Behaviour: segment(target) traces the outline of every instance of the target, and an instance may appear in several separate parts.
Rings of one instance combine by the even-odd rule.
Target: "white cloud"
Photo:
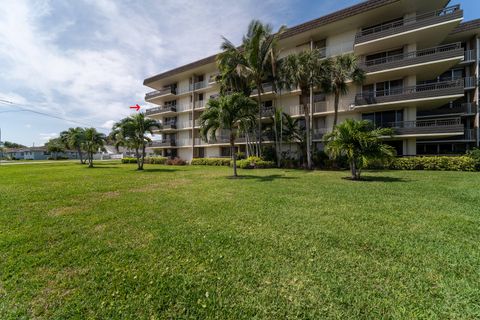
[[[104,122],[101,126],[103,128],[110,130],[116,122],[115,120],[108,120]]]
[[[143,107],[148,105],[142,101],[145,93],[150,90],[142,85],[144,78],[217,52],[223,35],[238,43],[250,20],[255,17],[279,26],[277,19],[286,0],[258,2],[254,0],[236,1],[213,0],[208,2],[177,0],[132,2],[127,1],[89,0],[66,2],[52,2],[45,0],[17,0],[1,2],[0,10],[0,88],[0,99],[7,97],[13,101],[34,106],[39,110],[109,129],[111,123],[131,113],[129,106],[137,103]]]
[[[45,141],[47,141],[54,138],[56,138],[60,135],[57,133],[40,133],[39,136],[40,136],[40,140]]]

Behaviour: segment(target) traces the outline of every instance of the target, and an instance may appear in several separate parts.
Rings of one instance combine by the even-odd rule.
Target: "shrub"
[[[238,160],[246,159],[246,156],[244,152],[238,152],[236,153],[237,157],[237,161]]]
[[[477,171],[480,171],[480,148],[474,148],[474,149],[467,151],[467,156],[471,158],[475,161],[475,167]]]
[[[196,158],[191,160],[191,165],[197,165],[216,166],[229,166],[231,161],[230,158]]]
[[[157,156],[155,157],[146,157],[145,159],[145,163],[148,164],[166,164],[166,163],[168,159],[165,157]]]
[[[167,159],[165,164],[170,165],[175,165],[179,166],[182,165],[186,165],[186,161],[180,158],[177,157],[173,159]]]
[[[240,160],[237,161],[237,168],[248,169],[249,169],[270,168],[275,167],[275,163],[272,161],[266,161],[262,159],[259,157],[251,156],[246,159]],[[232,164],[233,166],[233,160],[232,162],[231,166]]]
[[[390,163],[389,167],[390,169],[401,170],[431,170],[454,171],[476,171],[476,164],[475,160],[471,157],[467,156],[449,157],[445,156],[435,156],[433,157],[419,157],[397,158]]]
[[[132,157],[125,157],[127,158],[122,158],[121,161],[123,164],[132,163],[137,163],[137,159]]]

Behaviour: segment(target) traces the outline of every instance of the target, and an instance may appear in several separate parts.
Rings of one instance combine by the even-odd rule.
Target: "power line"
[[[93,126],[89,124],[79,121],[66,118],[39,111],[26,108],[26,105],[28,108],[28,105],[16,103],[8,100],[2,99],[0,99],[0,103],[2,103],[6,105],[13,105],[21,109],[22,110],[13,110],[0,112],[0,113],[13,112],[29,112],[41,115],[52,118],[69,122],[79,124],[85,126],[93,127],[100,130],[107,130],[107,129],[99,127]]]

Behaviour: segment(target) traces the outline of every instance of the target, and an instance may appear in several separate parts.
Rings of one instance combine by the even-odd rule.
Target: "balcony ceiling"
[[[363,55],[374,52],[379,52],[387,48],[393,48],[398,47],[406,43],[419,43],[422,45],[416,48],[419,49],[427,48],[436,46],[444,41],[445,37],[455,28],[460,24],[461,20],[451,20],[441,24],[436,24],[402,33],[395,34],[391,36],[380,38],[367,42],[356,44],[354,50],[355,54],[359,55]]]
[[[464,94],[454,94],[456,95],[440,96],[420,99],[412,100],[401,100],[392,102],[375,104],[363,105],[357,105],[354,107],[354,111],[361,112],[382,111],[389,110],[401,109],[407,107],[415,107],[418,109],[431,109],[443,105],[447,103],[458,99],[464,96]]]
[[[403,68],[389,69],[383,70],[376,72],[372,73],[368,73],[365,82],[367,84],[384,81],[395,79],[400,79],[405,77],[409,75],[416,75],[418,81],[433,79],[440,75],[445,71],[448,70],[462,61],[463,57],[463,53],[462,55],[457,57],[444,60],[436,60],[426,63],[402,67]]]

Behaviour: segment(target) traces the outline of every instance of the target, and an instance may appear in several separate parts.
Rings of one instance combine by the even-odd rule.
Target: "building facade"
[[[458,5],[450,5],[448,0],[370,0],[311,21],[289,28],[280,37],[279,46],[281,54],[279,58],[304,50],[319,48],[326,58],[346,53],[354,53],[360,61],[360,66],[366,73],[366,79],[363,85],[349,84],[349,93],[340,98],[339,113],[339,123],[347,118],[371,120],[377,127],[392,127],[396,134],[386,141],[396,148],[398,156],[441,154],[457,154],[479,145],[479,88],[478,84],[480,53],[480,19],[464,23],[462,8]],[[145,114],[163,123],[159,132],[161,139],[154,142],[152,146],[164,155],[189,160],[196,157],[221,157],[230,155],[226,133],[219,132],[216,141],[205,141],[200,138],[199,117],[205,108],[207,101],[219,95],[219,85],[216,81],[217,70],[214,55],[145,79],[143,84],[155,90],[146,94],[145,100],[158,106],[148,109]],[[299,90],[283,90],[274,92],[271,83],[265,82],[261,97],[264,108],[264,122],[272,121],[268,117],[276,107],[294,117],[303,117]],[[311,100],[313,104],[313,139],[318,149],[322,148],[322,136],[333,129],[334,97],[313,89]],[[246,138],[239,138],[240,151],[245,149]],[[264,138],[264,144],[273,143]],[[256,99],[255,90],[251,97]]]

